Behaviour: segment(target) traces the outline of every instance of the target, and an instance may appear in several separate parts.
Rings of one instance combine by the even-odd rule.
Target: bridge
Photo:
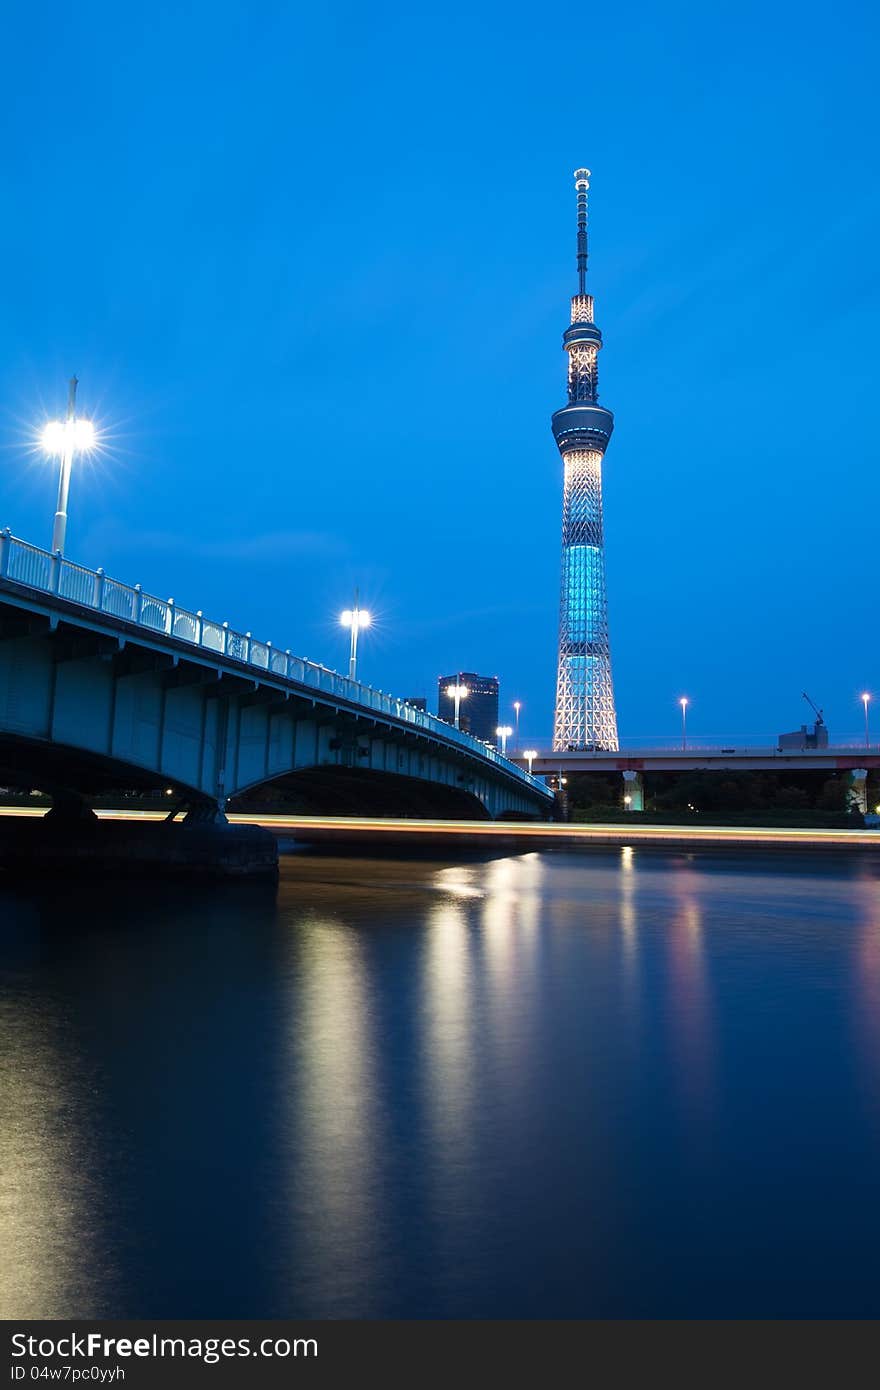
[[[179,606],[18,539],[7,530],[0,533],[0,783],[49,792],[59,814],[76,814],[91,795],[116,789],[170,789],[190,821],[223,822],[228,804],[281,779],[302,787],[317,809],[330,810],[352,799],[368,814],[391,798],[397,811],[482,818],[550,816],[555,798],[545,783],[475,738],[410,704]]]
[[[779,750],[771,747],[680,747],[633,749],[624,751],[580,750],[541,752],[531,759],[517,758],[518,763],[558,785],[561,778],[578,773],[621,773],[630,809],[643,810],[643,791],[642,774],[647,772],[740,771],[825,771],[827,775],[842,771],[850,773],[854,800],[863,812],[868,810],[866,788],[868,770],[880,768],[880,745],[874,750],[863,744],[852,746]]]

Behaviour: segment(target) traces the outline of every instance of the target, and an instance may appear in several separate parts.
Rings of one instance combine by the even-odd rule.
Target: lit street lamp
[[[507,739],[513,732],[512,726],[498,726],[496,729],[496,735],[501,739],[501,748],[502,756],[506,756]]]
[[[95,445],[95,430],[92,422],[76,417],[76,391],[78,382],[75,376],[70,380],[66,420],[62,421],[49,421],[42,431],[41,442],[44,452],[51,456],[61,456],[57,507],[54,520],[52,544],[52,553],[64,551],[66,531],[69,488],[74,453],[88,453]]]
[[[454,725],[458,730],[460,727],[460,704],[461,700],[467,697],[469,693],[468,687],[460,683],[451,684],[446,687],[446,695],[450,698],[454,700]]]
[[[528,767],[528,772],[531,777],[532,773],[533,762],[537,755],[537,750],[530,749],[524,751],[524,756],[527,761]]]
[[[868,707],[871,697],[869,693],[865,692],[860,696],[864,706],[865,738],[866,748],[870,749]]]
[[[513,702],[513,706],[515,713],[515,729],[514,748],[515,752],[519,752],[519,735],[520,711],[522,706],[521,701],[518,700]]]
[[[682,714],[682,750],[686,751],[686,712],[689,701],[687,697],[681,697],[679,701]]]
[[[372,620],[370,612],[359,607],[358,594],[356,589],[353,609],[343,611],[340,616],[340,621],[343,626],[350,629],[350,649],[349,678],[354,682],[357,678],[357,651],[358,635],[360,630],[369,626]]]

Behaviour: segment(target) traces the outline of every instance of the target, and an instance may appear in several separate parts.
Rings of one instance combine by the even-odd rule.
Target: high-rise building
[[[482,676],[472,672],[459,672],[440,678],[438,684],[438,716],[450,723],[455,723],[455,699],[446,693],[448,685],[463,685],[468,690],[468,695],[459,701],[459,727],[486,742],[497,743],[496,730],[498,726],[499,684],[498,678],[493,676]]]
[[[606,590],[602,502],[602,462],[614,425],[612,413],[598,405],[598,354],[603,337],[594,322],[593,297],[586,292],[587,248],[587,200],[590,170],[579,169],[574,173],[577,199],[577,251],[578,293],[571,299],[571,324],[562,337],[568,356],[568,404],[552,416],[552,430],[564,464],[561,592],[557,681],[553,750],[590,749],[617,750],[618,739],[611,669]]]

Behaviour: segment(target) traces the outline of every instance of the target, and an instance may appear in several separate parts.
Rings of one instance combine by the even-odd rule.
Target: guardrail
[[[191,611],[142,591],[141,585],[130,586],[110,577],[101,569],[94,571],[69,561],[60,552],[52,553],[18,539],[7,528],[0,533],[0,583],[7,580],[42,593],[55,595],[89,610],[110,615],[157,633],[171,636],[199,648],[385,714],[439,736],[488,761],[545,796],[552,797],[544,782],[530,775],[495,749],[427,712],[330,669],[253,638],[250,632],[242,633],[205,617],[201,610]]]

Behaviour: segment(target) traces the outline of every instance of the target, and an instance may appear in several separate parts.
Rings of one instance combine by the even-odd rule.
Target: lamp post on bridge
[[[350,647],[349,678],[354,682],[357,678],[357,655],[358,635],[360,630],[369,626],[372,620],[370,612],[359,607],[359,598],[358,591],[356,588],[353,609],[341,612],[340,621],[343,626],[350,629]]]
[[[75,375],[69,382],[67,414],[64,421],[51,421],[46,424],[41,435],[42,448],[47,455],[60,457],[60,467],[58,496],[53,528],[52,551],[63,553],[65,545],[70,481],[74,454],[88,452],[95,447],[96,437],[94,426],[91,421],[76,417],[76,393],[78,381]]]
[[[511,726],[505,726],[496,727],[496,735],[501,739],[501,748],[502,756],[506,756],[507,740],[513,732]]]
[[[514,752],[519,753],[520,733],[520,712],[522,705],[521,701],[517,700],[513,702],[513,707],[515,716]]]
[[[681,697],[679,701],[682,717],[682,750],[686,752],[686,713],[689,702],[688,697]]]
[[[861,696],[864,708],[865,738],[866,749],[870,749],[869,726],[869,721],[868,708],[871,696],[868,692],[864,692]]]
[[[459,681],[446,687],[446,695],[454,701],[454,725],[456,729],[460,729],[460,706],[461,700],[467,697],[469,693],[468,687]]]
[[[532,776],[533,762],[537,755],[537,750],[530,749],[528,750],[524,750],[524,756],[527,761],[529,775]]]

